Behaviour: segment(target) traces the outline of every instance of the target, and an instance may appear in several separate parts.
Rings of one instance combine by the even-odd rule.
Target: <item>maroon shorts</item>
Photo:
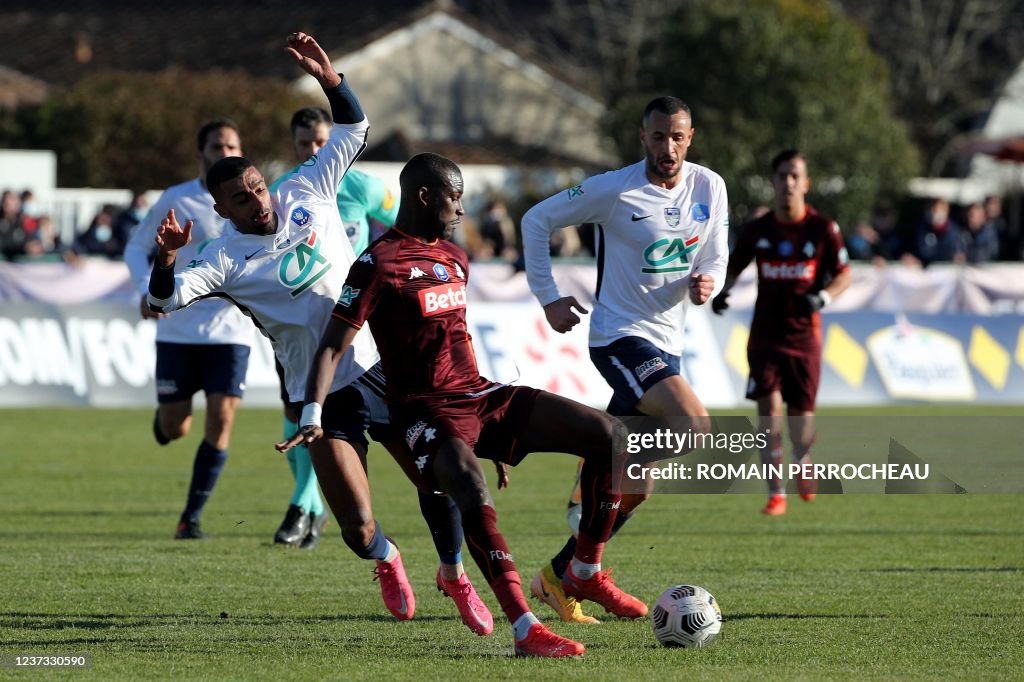
[[[816,397],[820,381],[821,357],[820,352],[799,355],[761,348],[748,348],[749,377],[746,394],[747,399],[756,400],[779,390],[785,404],[794,410],[811,411],[815,409]]]
[[[479,457],[506,463],[515,466],[528,454],[520,445],[520,437],[526,428],[536,400],[541,390],[529,387],[494,384],[480,394],[416,400],[391,407],[392,423],[403,437],[412,454],[419,472],[428,482],[433,480],[432,461],[440,445],[454,437],[465,441]]]

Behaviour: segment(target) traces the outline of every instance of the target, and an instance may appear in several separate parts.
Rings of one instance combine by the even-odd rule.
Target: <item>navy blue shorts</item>
[[[250,349],[247,345],[229,344],[188,344],[156,342],[156,381],[158,402],[163,403],[177,402],[190,400],[195,393],[201,390],[206,394],[222,394],[242,397],[244,390]]]
[[[383,374],[379,362],[353,383],[328,394],[322,409],[321,422],[325,437],[361,445],[365,450],[369,445],[366,432],[377,442],[390,435],[390,417],[384,398],[385,387]],[[301,411],[302,403],[288,403]]]
[[[589,348],[591,360],[613,390],[613,395],[606,410],[609,414],[617,416],[641,416],[635,407],[646,391],[667,377],[680,375],[680,357],[661,351],[648,340],[637,337],[624,337],[607,346]]]

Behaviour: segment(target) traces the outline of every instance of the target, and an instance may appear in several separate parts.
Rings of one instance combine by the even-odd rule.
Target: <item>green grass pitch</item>
[[[276,411],[244,409],[238,416],[229,462],[203,518],[209,542],[174,541],[172,535],[186,489],[199,428],[184,441],[159,449],[150,438],[151,410],[0,410],[0,650],[1,654],[90,654],[91,670],[56,671],[0,669],[0,678],[379,680],[488,679],[614,680],[655,679],[1003,679],[1024,678],[1024,495],[895,496],[871,495],[822,496],[808,505],[793,497],[786,517],[762,518],[763,495],[657,495],[646,504],[604,554],[620,585],[649,602],[677,581],[704,585],[718,598],[727,619],[718,642],[703,651],[671,650],[656,646],[647,620],[583,626],[561,625],[546,606],[534,602],[537,614],[557,631],[585,642],[589,650],[582,660],[544,661],[512,659],[511,632],[466,552],[467,569],[496,616],[496,633],[484,639],[471,635],[432,584],[437,562],[410,485],[383,450],[371,451],[370,468],[376,515],[401,546],[417,598],[416,618],[399,624],[386,613],[367,563],[350,555],[332,520],[320,549],[312,553],[274,547],[270,541],[291,496],[291,480],[284,458],[271,449],[281,424]],[[513,472],[511,489],[495,493],[500,523],[526,582],[567,537],[564,506],[575,464],[571,456],[534,455]]]

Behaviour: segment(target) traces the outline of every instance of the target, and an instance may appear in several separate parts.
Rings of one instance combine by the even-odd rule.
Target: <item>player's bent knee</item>
[[[163,435],[170,440],[176,440],[186,436],[189,432],[191,424],[191,419],[190,415],[181,415],[171,412],[166,412],[161,409],[159,417],[160,430]]]
[[[588,425],[580,455],[590,462],[610,460],[615,454],[624,452],[627,447],[629,430],[621,420],[606,413],[594,410],[595,418]]]
[[[690,418],[691,425],[691,430],[696,434],[710,434],[712,431],[712,421],[710,415],[703,415]]]
[[[479,470],[460,462],[459,464],[446,467],[441,471],[435,470],[435,474],[444,487],[444,491],[453,499],[460,510],[471,509],[486,505],[493,506],[492,501],[486,483],[479,474]]]

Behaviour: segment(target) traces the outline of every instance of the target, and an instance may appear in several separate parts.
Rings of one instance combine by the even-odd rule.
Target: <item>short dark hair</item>
[[[421,187],[427,187],[433,189],[445,187],[448,174],[462,174],[456,162],[438,154],[427,152],[415,155],[406,163],[400,174],[399,182],[402,193],[414,193]]]
[[[233,120],[226,118],[221,118],[208,121],[201,126],[197,134],[197,149],[201,154],[204,149],[206,144],[207,138],[211,132],[224,128],[228,128],[232,130],[241,137],[239,126]]]
[[[670,96],[659,96],[650,101],[645,108],[642,117],[642,123],[645,123],[651,113],[656,111],[670,116],[682,111],[686,113],[692,120],[692,115],[690,109],[686,103],[678,97]]]
[[[290,126],[290,130],[293,136],[297,128],[313,128],[317,125],[323,123],[332,126],[333,122],[331,117],[326,110],[320,107],[306,107],[296,111],[291,118]]]
[[[803,159],[806,163],[806,159],[798,149],[792,148],[788,149],[784,149],[774,156],[770,164],[772,172],[777,171],[780,165],[798,158]]]
[[[253,163],[245,157],[226,157],[219,160],[208,170],[205,180],[208,191],[216,198],[217,194],[216,191],[222,183],[236,178],[242,176],[248,168],[254,167]]]

